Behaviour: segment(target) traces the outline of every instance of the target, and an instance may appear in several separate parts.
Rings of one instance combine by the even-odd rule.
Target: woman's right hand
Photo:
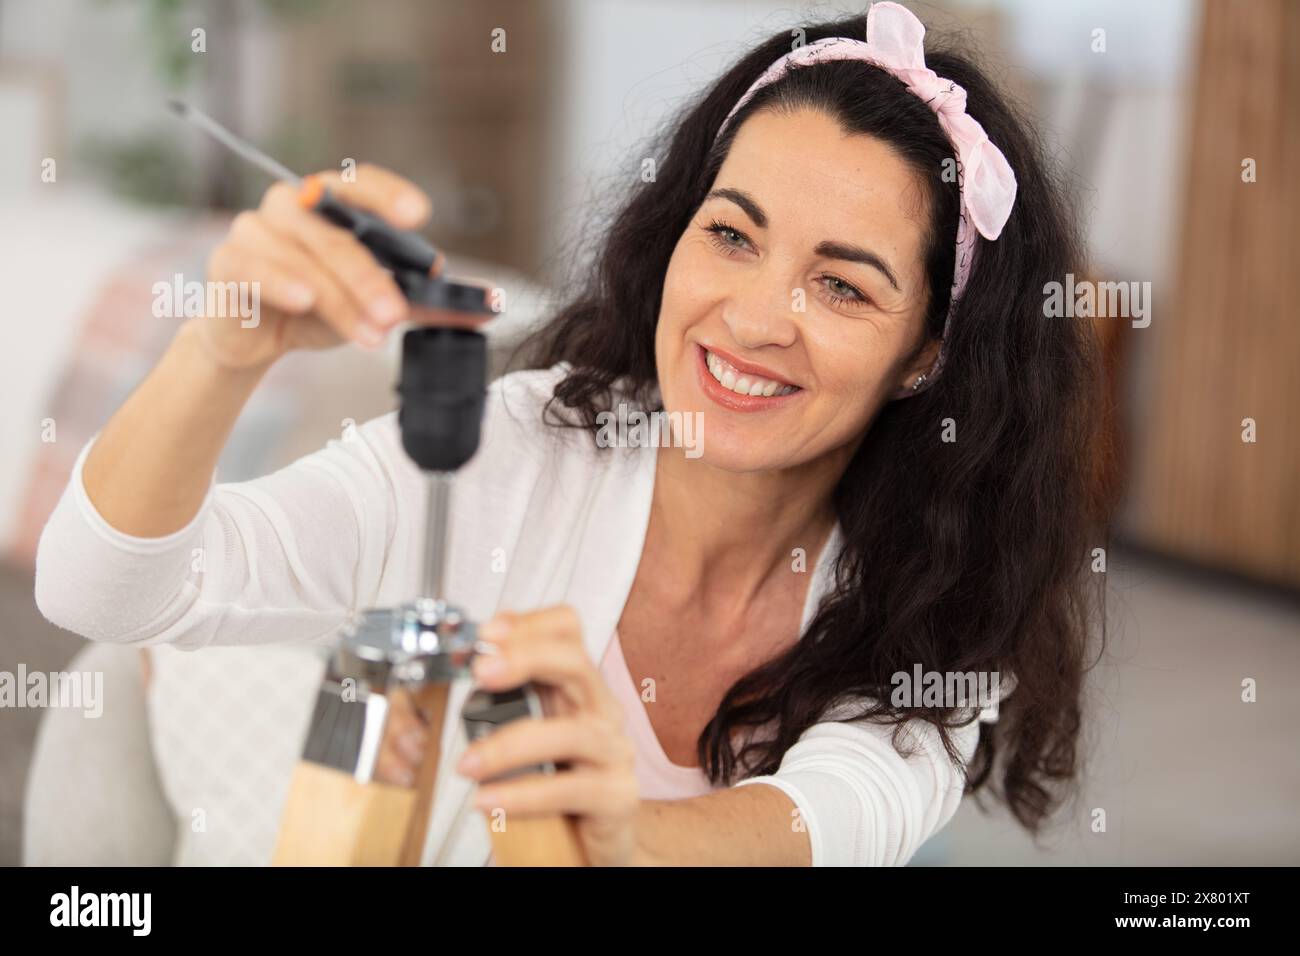
[[[260,289],[260,313],[255,323],[232,317],[204,317],[198,320],[200,341],[210,357],[229,369],[264,367],[293,349],[323,349],[351,340],[371,349],[379,346],[393,327],[409,317],[409,306],[392,276],[352,234],[299,204],[296,187],[279,182],[267,190],[258,209],[239,212],[224,240],[214,250],[208,262],[208,282],[257,282]],[[416,229],[426,221],[432,208],[426,195],[408,181],[387,170],[364,163],[356,169],[355,181],[345,183],[337,171],[319,174],[325,185],[342,201],[375,214],[401,229]],[[439,322],[437,311],[421,309],[421,322]],[[436,275],[444,264],[441,255],[433,270]]]

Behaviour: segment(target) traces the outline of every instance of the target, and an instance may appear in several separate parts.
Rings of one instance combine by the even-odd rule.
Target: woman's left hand
[[[621,708],[586,652],[577,613],[569,606],[557,606],[525,614],[501,613],[479,630],[481,640],[497,647],[497,654],[479,654],[471,665],[476,682],[485,690],[506,691],[532,680],[542,696],[546,718],[513,721],[469,746],[457,766],[457,771],[474,780],[488,780],[509,771],[545,762],[569,765],[552,776],[537,773],[481,785],[474,805],[487,812],[504,811],[507,817],[572,816],[588,863],[594,866],[625,865],[631,863],[636,843],[635,823],[640,800],[634,769],[634,747],[625,732]]]

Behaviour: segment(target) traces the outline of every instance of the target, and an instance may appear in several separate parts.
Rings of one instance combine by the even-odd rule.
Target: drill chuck
[[[401,374],[398,389],[401,400],[399,418],[403,447],[412,460],[424,471],[450,472],[458,469],[471,459],[478,447],[486,394],[487,353],[485,336],[466,329],[443,327],[420,327],[405,332],[403,343]]]

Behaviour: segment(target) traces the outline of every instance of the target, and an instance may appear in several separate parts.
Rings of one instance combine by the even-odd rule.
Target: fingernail
[[[385,336],[382,331],[370,325],[363,323],[359,323],[354,332],[354,338],[360,344],[367,347],[376,347],[383,342]]]
[[[457,764],[457,771],[462,774],[473,774],[480,770],[483,764],[481,756],[473,750],[467,750]]]
[[[495,616],[479,628],[480,635],[490,641],[500,640],[506,637],[510,630],[510,624],[506,618],[499,616]]]
[[[314,300],[314,292],[309,286],[298,283],[291,283],[285,287],[285,297],[291,307],[304,309],[311,305]]]
[[[399,781],[402,786],[410,787],[414,785],[415,781],[415,777],[412,771],[403,769],[397,776]]]
[[[399,746],[405,756],[412,760],[418,761],[423,758],[426,741],[425,735],[419,731],[408,731],[399,739]]]
[[[474,676],[478,679],[491,681],[504,675],[507,669],[506,662],[498,658],[486,657],[476,657],[471,665]]]
[[[395,214],[408,221],[416,221],[423,218],[427,210],[426,202],[419,194],[408,192],[399,196],[393,206]]]
[[[486,790],[480,789],[477,793],[474,800],[474,808],[482,810],[495,809],[499,799],[498,793],[493,790]]]
[[[372,318],[382,326],[390,326],[397,323],[405,313],[405,307],[403,301],[394,296],[383,296],[372,303],[369,311]]]

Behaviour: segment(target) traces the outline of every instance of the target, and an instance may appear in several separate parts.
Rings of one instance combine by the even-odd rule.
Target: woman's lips
[[[712,401],[730,410],[747,412],[769,410],[779,407],[798,397],[804,390],[780,381],[742,372],[721,356],[710,352],[701,346],[697,346],[697,371],[701,389]],[[741,394],[732,388],[725,386],[719,377],[726,381],[729,377],[733,384],[747,384],[752,389],[757,383],[764,392],[772,390],[773,394]],[[715,375],[715,370],[721,375]]]

